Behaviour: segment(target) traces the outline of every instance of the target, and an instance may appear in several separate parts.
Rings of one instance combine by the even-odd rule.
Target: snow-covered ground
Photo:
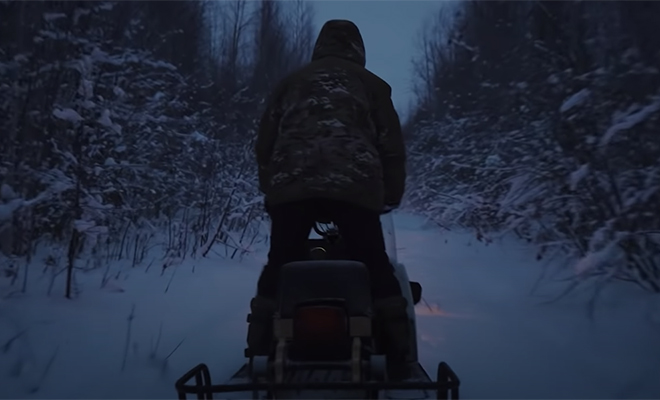
[[[542,304],[558,293],[563,286],[546,284],[531,293],[545,262],[536,261],[533,249],[513,240],[483,245],[469,235],[438,230],[418,217],[404,214],[395,216],[400,261],[406,265],[411,279],[423,283],[425,301],[417,306],[421,362],[433,375],[438,361],[447,360],[462,378],[462,398],[660,398],[660,310],[658,298],[641,293],[629,286],[607,286],[591,320],[587,316],[588,293],[577,294],[557,302]],[[200,361],[208,364],[217,383],[228,377],[242,364],[246,329],[245,315],[265,253],[263,249],[250,254],[240,263],[219,258],[186,261],[182,265],[162,271],[154,265],[145,273],[145,266],[123,269],[116,281],[101,290],[102,272],[77,277],[84,293],[73,302],[55,294],[46,298],[47,279],[30,282],[28,294],[0,299],[0,398],[173,398],[175,378]],[[0,288],[5,295],[9,288]]]

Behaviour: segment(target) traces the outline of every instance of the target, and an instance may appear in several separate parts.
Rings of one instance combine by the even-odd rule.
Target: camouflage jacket
[[[395,207],[399,205],[405,189],[405,151],[399,118],[391,100],[391,87],[384,81],[366,69],[364,45],[359,30],[351,21],[332,20],[326,23],[319,34],[310,63],[283,80],[273,92],[261,120],[255,149],[259,170],[259,183],[268,203],[272,205],[314,198],[334,199],[348,202],[380,212],[385,206]]]

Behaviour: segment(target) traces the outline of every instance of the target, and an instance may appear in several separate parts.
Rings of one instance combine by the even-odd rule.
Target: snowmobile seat
[[[279,308],[280,318],[292,318],[298,305],[307,302],[320,299],[344,299],[346,311],[349,316],[371,316],[372,308],[369,274],[365,265],[361,262],[345,260],[309,260],[288,263],[282,267],[280,278],[279,297]]]

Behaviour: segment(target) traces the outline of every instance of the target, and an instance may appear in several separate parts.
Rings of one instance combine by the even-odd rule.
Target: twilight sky
[[[418,33],[426,19],[436,12],[443,2],[430,0],[320,0],[314,2],[316,24],[318,31],[327,20],[334,19],[347,19],[353,21],[361,31],[366,49],[367,68],[385,80],[392,86],[393,92],[392,98],[399,114],[403,120],[407,112],[409,103],[412,99],[411,82],[412,76],[412,66],[411,61],[416,51],[416,40]]]

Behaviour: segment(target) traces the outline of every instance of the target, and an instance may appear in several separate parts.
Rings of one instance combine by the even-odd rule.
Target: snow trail
[[[593,320],[588,320],[585,306],[589,293],[579,292],[556,303],[542,304],[560,288],[547,284],[534,294],[530,293],[544,264],[535,260],[534,249],[513,240],[482,244],[471,235],[441,230],[415,215],[396,214],[398,260],[407,266],[410,279],[422,283],[424,301],[417,307],[420,361],[432,375],[439,360],[448,361],[462,378],[462,398],[660,398],[658,330],[649,322],[658,299],[639,293],[628,286],[610,286],[605,292]],[[83,291],[82,298],[69,302],[57,293],[48,299],[45,295],[46,278],[30,283],[28,296],[6,298],[0,302],[0,346],[4,346],[0,366],[0,398],[173,398],[175,378],[201,361],[208,364],[217,383],[227,378],[243,363],[248,306],[266,252],[260,248],[241,263],[216,258],[185,261],[182,265],[162,271],[155,264],[145,273],[145,267],[123,268],[118,280],[100,290],[101,273],[78,275]],[[126,347],[129,317],[134,306],[130,337]]]
[[[422,282],[424,298],[435,312],[423,303],[418,306],[418,327],[420,338],[420,360],[428,371],[434,373],[437,361],[446,360],[462,379],[462,397],[483,399],[506,398],[655,398],[660,396],[660,383],[652,378],[660,369],[660,347],[657,342],[660,325],[651,325],[648,312],[659,304],[656,297],[639,293],[631,287],[613,285],[605,289],[593,320],[588,319],[587,302],[592,293],[579,291],[561,301],[547,304],[564,286],[545,282],[538,291],[532,291],[545,263],[536,260],[534,248],[513,240],[484,244],[477,241],[473,235],[438,231],[415,216],[404,216],[398,222],[399,259],[408,267],[410,279]]]

